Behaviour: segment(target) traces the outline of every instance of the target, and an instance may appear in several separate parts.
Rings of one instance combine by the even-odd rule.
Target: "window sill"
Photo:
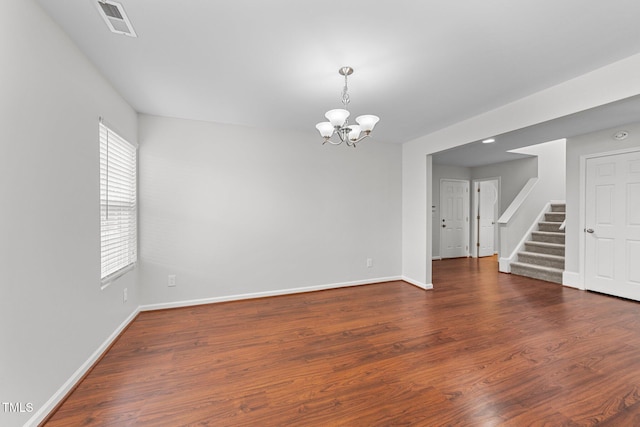
[[[125,274],[131,271],[136,267],[137,263],[133,263],[113,273],[101,280],[101,285],[100,289],[103,290],[107,288],[113,282]]]

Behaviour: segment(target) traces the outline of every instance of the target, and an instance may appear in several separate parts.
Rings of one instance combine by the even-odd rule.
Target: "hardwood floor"
[[[435,261],[432,291],[424,291],[403,282],[397,282],[253,300],[142,313],[49,421],[48,426],[113,425],[177,426],[182,425],[239,426],[323,426],[458,425],[483,426],[640,425],[640,304],[633,302],[497,272],[494,258]]]

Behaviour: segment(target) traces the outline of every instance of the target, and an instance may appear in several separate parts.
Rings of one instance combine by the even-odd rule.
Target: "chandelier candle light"
[[[334,109],[327,112],[324,116],[330,121],[318,123],[316,127],[324,139],[323,145],[328,142],[333,145],[339,145],[344,142],[349,146],[356,147],[357,143],[369,136],[377,122],[379,121],[379,117],[372,115],[363,115],[356,118],[357,124],[349,124],[348,119],[350,112],[346,109],[350,101],[348,91],[347,78],[355,71],[350,67],[346,66],[339,69],[339,74],[344,76],[345,82],[342,94],[342,102],[345,109]],[[331,139],[334,134],[338,134],[339,140],[334,140]]]

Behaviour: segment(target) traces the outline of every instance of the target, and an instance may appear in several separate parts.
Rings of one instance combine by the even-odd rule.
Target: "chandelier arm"
[[[364,135],[360,137],[355,141],[353,142],[356,143],[362,141],[364,139],[365,139],[371,135],[368,134],[364,134]]]
[[[341,141],[337,141],[337,142],[330,139],[325,139],[325,142],[324,140],[323,145],[328,142],[329,143],[332,145],[339,145],[343,142]]]

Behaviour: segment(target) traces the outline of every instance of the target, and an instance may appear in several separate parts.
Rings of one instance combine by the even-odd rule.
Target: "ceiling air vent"
[[[113,33],[126,35],[132,37],[137,37],[137,36],[121,4],[110,0],[98,0],[97,3],[99,12],[105,21],[108,27]]]

